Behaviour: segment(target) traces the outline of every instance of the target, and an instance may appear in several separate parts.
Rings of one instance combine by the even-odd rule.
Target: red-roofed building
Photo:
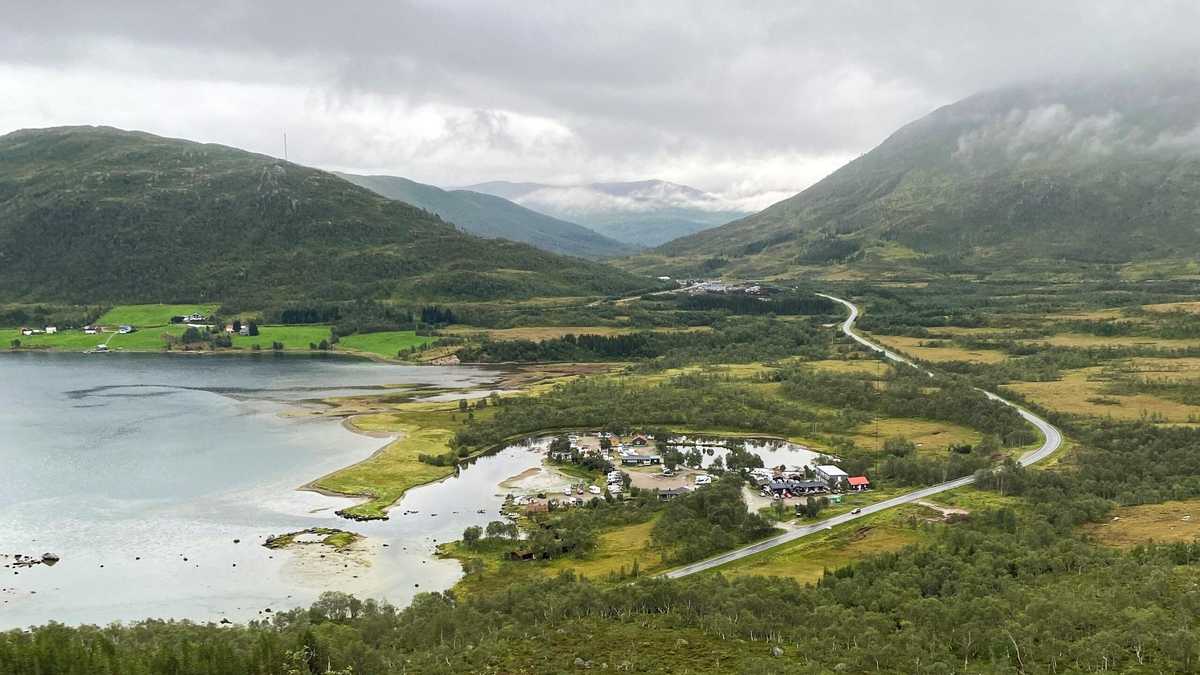
[[[847,479],[847,482],[850,488],[857,491],[865,490],[870,488],[870,482],[868,478],[864,476],[852,476]]]

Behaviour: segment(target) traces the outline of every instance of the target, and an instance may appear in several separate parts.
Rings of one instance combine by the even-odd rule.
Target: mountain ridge
[[[437,214],[445,220],[459,226],[468,233],[487,238],[503,238],[529,244],[551,252],[582,257],[612,257],[632,253],[635,249],[629,245],[613,240],[583,226],[529,209],[500,196],[464,189],[446,190],[398,176],[382,175],[367,175],[333,172],[341,178],[392,199],[396,199]]]
[[[480,299],[620,294],[647,285],[645,280],[596,263],[557,256],[523,244],[472,237],[422,209],[377,195],[329,173],[235,148],[104,127],[74,127],[20,130],[0,137],[0,296],[10,301],[135,302],[230,300],[253,304],[300,300],[407,299]]]
[[[748,211],[738,208],[717,196],[692,187],[666,181],[653,179],[627,182],[599,182],[569,185],[554,185],[541,183],[494,181],[467,186],[463,189],[499,196],[541,213],[580,224],[613,239],[637,246],[656,246],[678,237],[707,229],[746,215]]]

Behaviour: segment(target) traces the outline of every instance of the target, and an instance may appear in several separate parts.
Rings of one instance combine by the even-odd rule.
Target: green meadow
[[[108,340],[109,349],[122,350],[150,351],[162,349],[165,345],[163,335],[167,333],[177,336],[182,333],[182,329],[176,328],[157,327],[142,329],[130,334],[103,333],[94,335],[84,334],[81,329],[64,330],[52,335],[41,334],[23,337],[17,329],[0,329],[0,348],[10,347],[14,340],[19,340],[22,348],[40,348],[70,351],[81,351],[92,349]]]
[[[250,349],[254,344],[258,344],[262,350],[270,350],[273,342],[283,343],[285,350],[308,350],[311,344],[318,344],[323,340],[328,340],[331,334],[329,325],[259,325],[259,336],[243,336],[236,334],[232,335],[234,348]]]
[[[111,326],[126,324],[140,328],[148,326],[164,326],[169,324],[172,316],[184,316],[194,313],[199,313],[208,316],[219,306],[215,304],[145,304],[143,305],[121,305],[115,306],[100,317],[97,321],[98,325]]]
[[[386,331],[372,333],[351,335],[341,338],[338,347],[344,349],[371,353],[385,357],[395,358],[400,350],[423,345],[432,342],[434,338],[419,336],[413,331]]]

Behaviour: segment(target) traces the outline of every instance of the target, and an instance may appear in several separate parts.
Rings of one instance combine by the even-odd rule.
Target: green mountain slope
[[[609,257],[631,253],[633,247],[601,235],[587,228],[528,209],[501,197],[468,190],[445,190],[400,177],[377,175],[361,175],[337,173],[340,177],[391,199],[399,200],[432,212],[472,234],[489,238],[503,238],[526,243],[551,252],[586,257]]]
[[[983,93],[945,107],[897,131],[881,145],[801,193],[752,216],[667,244],[633,267],[678,266],[743,273],[786,274],[808,267],[825,269],[838,264],[870,270],[921,270],[930,271],[1079,268],[1128,268],[1200,253],[1200,87],[1195,79],[1162,77],[1137,80],[1029,85]]]
[[[643,280],[600,264],[558,257],[523,244],[472,237],[425,211],[355,186],[331,174],[240,150],[108,128],[72,127],[19,131],[0,137],[0,296],[8,301],[137,302],[223,300],[258,303],[292,300],[372,298],[477,299],[621,293],[644,285]]]

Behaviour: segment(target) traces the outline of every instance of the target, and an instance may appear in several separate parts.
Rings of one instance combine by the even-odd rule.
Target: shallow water
[[[822,453],[802,445],[786,441],[761,438],[747,438],[737,441],[748,451],[762,458],[766,467],[776,467],[782,465],[789,467],[799,467],[816,463]],[[723,464],[729,452],[729,444],[733,441],[715,442],[711,439],[677,436],[670,442],[685,454],[694,448],[702,452],[702,466],[708,469],[719,457]]]
[[[497,482],[536,463],[537,456],[520,449],[483,459],[454,479],[414,490],[401,502],[392,521],[360,524],[337,518],[333,511],[351,502],[294,489],[308,480],[366,457],[386,441],[349,432],[334,420],[282,418],[297,407],[285,403],[326,396],[365,393],[388,384],[421,384],[439,387],[485,387],[497,374],[483,369],[384,365],[345,359],[280,356],[199,357],[126,354],[95,355],[0,353],[0,554],[54,552],[63,558],[57,565],[15,570],[0,568],[0,629],[48,621],[103,623],[151,616],[246,619],[266,610],[306,604],[324,590],[342,590],[404,604],[416,590],[448,588],[458,577],[458,563],[429,559],[434,541],[455,538],[467,525],[494,519],[500,503]],[[353,557],[270,551],[258,545],[271,534],[317,526],[342,527],[368,534],[367,552]],[[421,517],[398,515],[410,507],[422,510]]]
[[[498,519],[504,491],[499,483],[541,464],[549,438],[532,439],[473,461],[445,480],[410,490],[390,511],[391,520],[356,523],[337,517],[334,511],[353,502],[295,489],[318,476],[365,458],[387,441],[350,432],[335,420],[281,414],[303,412],[302,401],[329,396],[364,394],[391,384],[489,391],[499,373],[468,367],[397,366],[326,357],[105,354],[4,353],[0,355],[0,564],[12,562],[4,555],[54,553],[62,557],[58,564],[13,570],[0,567],[0,629],[57,621],[99,624],[150,617],[240,621],[311,603],[323,590],[338,590],[406,605],[416,592],[448,589],[462,576],[458,562],[434,558],[436,543],[458,539],[465,528]],[[344,556],[314,546],[275,552],[260,546],[268,536],[313,527],[338,527],[367,535],[360,551]],[[809,463],[817,454],[798,445],[750,440],[745,445],[771,465]],[[719,444],[704,444],[706,466],[728,450]]]

